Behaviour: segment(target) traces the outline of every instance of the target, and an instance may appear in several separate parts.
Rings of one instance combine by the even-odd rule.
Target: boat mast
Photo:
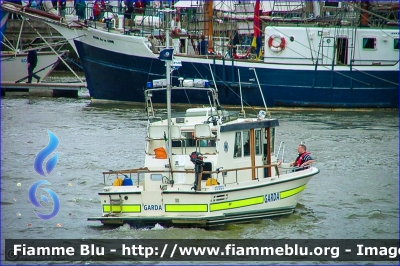
[[[208,1],[208,0],[204,2],[204,33],[206,37],[207,39],[208,37],[208,48],[214,47],[213,46],[213,1]]]
[[[171,72],[171,61],[167,59],[166,64],[166,71],[167,93],[167,114],[168,124],[167,122],[168,128],[168,152],[168,157],[170,164],[170,170],[172,171],[171,159],[172,155],[172,149],[171,128],[171,121],[172,117],[171,104],[171,80],[170,76]],[[169,49],[170,35],[169,26],[167,26],[166,29],[166,49]],[[165,10],[167,17],[167,21],[170,22],[171,20],[171,14],[173,10],[169,9]]]
[[[360,21],[360,26],[363,27],[368,27],[369,25],[369,13],[366,11],[369,11],[370,4],[369,1],[363,0],[361,2],[361,8],[362,10],[360,16],[361,16]]]

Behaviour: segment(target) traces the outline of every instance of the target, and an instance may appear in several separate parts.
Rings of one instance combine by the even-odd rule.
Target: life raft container
[[[284,37],[277,33],[274,33],[269,37],[268,42],[269,49],[274,52],[280,52],[284,50],[285,49],[286,41]],[[273,45],[274,40],[276,39],[279,38],[280,40],[280,44],[278,45]]]
[[[114,180],[113,185],[114,186],[122,186],[123,182],[123,179],[118,177]]]

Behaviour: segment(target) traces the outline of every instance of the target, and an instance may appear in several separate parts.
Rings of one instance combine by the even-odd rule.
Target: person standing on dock
[[[38,60],[37,58],[37,54],[36,50],[33,49],[33,45],[31,44],[29,44],[29,49],[27,57],[28,73],[28,82],[26,83],[31,83],[32,81],[32,77],[34,77],[37,81],[38,84],[40,81],[40,76],[39,76],[34,73],[33,72],[35,68],[37,65]]]

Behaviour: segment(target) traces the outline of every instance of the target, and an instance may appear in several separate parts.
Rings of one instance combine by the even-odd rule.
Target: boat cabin
[[[244,181],[270,177],[278,174],[273,167],[263,167],[271,162],[271,157],[274,153],[274,145],[275,127],[279,125],[278,119],[235,118],[227,112],[222,112],[222,116],[218,118],[216,108],[192,108],[187,110],[184,116],[172,118],[170,135],[172,140],[171,159],[167,157],[168,143],[168,127],[165,120],[149,124],[146,147],[145,167],[154,171],[159,171],[164,173],[153,173],[147,174],[145,179],[146,187],[150,186],[159,187],[163,179],[167,179],[169,183],[173,182],[175,189],[180,188],[186,190],[188,186],[192,186],[195,180],[195,165],[191,160],[190,155],[194,152],[200,153],[203,157],[201,189],[205,190],[212,189],[205,185],[210,177],[215,179],[216,183],[227,185]],[[227,172],[222,169],[232,169]],[[233,166],[241,166],[236,168]]]

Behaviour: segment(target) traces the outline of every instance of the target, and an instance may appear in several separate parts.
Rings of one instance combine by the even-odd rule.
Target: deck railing
[[[195,174],[195,170],[173,170],[169,169],[161,170],[151,170],[147,168],[138,168],[136,169],[131,169],[112,171],[114,170],[107,171],[102,173],[103,175],[103,182],[106,186],[106,176],[116,175],[117,177],[122,176],[128,175],[131,179],[133,174],[137,177],[132,179],[135,181],[135,185],[144,184],[144,180],[139,177],[143,174],[150,173],[169,174],[181,173],[190,174]],[[276,176],[280,177],[280,172],[277,164],[269,164],[271,165],[266,165],[250,167],[246,167],[227,169],[220,169],[213,171],[202,171],[203,174],[216,174],[218,180],[218,174],[222,174],[222,184],[238,183],[238,173],[241,171],[256,169],[256,170],[274,167],[275,169]],[[226,183],[224,175],[229,172],[235,172],[235,181],[230,183]],[[169,184],[169,177],[164,179],[168,181],[166,184]],[[256,179],[259,179],[258,171],[256,171],[257,175]],[[292,170],[288,171],[291,172]]]

